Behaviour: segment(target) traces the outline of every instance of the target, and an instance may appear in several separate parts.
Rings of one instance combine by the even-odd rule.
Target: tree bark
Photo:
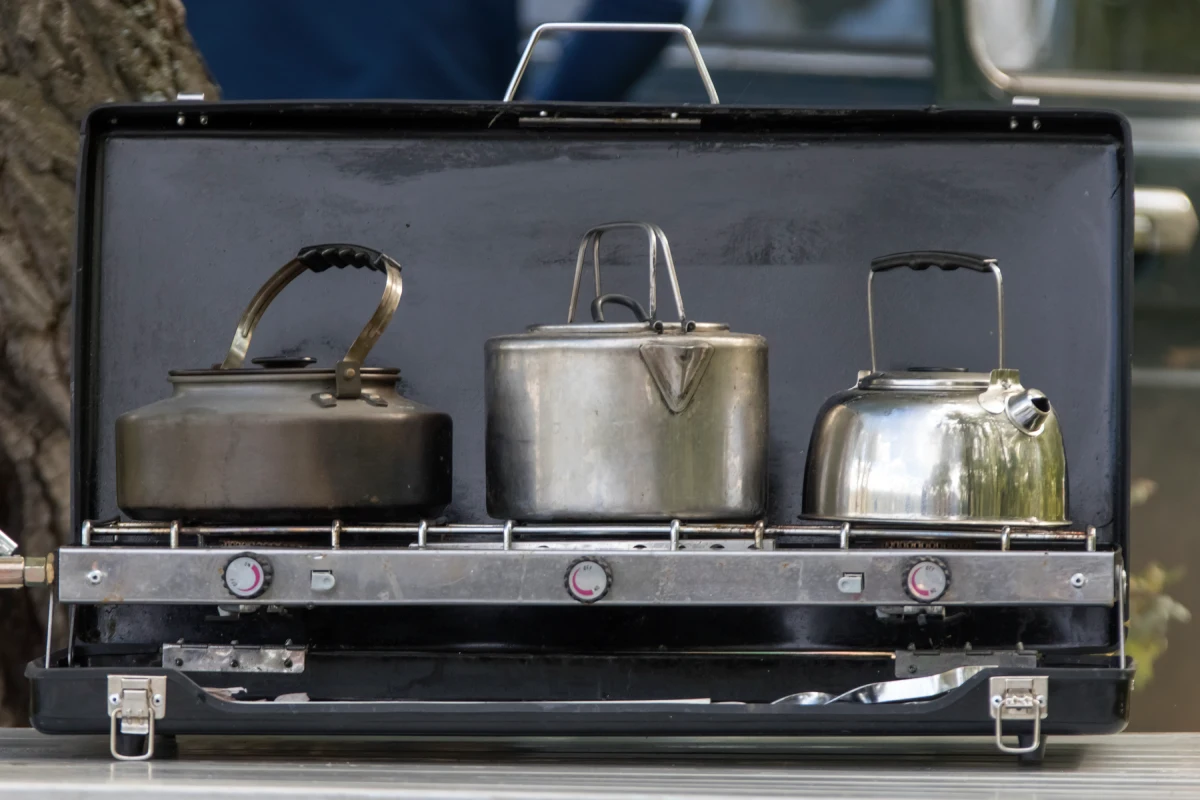
[[[69,539],[70,308],[75,175],[80,121],[89,108],[104,102],[172,99],[179,91],[204,92],[211,98],[216,91],[188,33],[180,0],[0,0],[0,527],[18,541],[25,555],[44,555]],[[23,667],[44,648],[48,590],[0,592],[0,726],[27,725],[28,693]],[[59,610],[54,623],[55,645],[65,642],[65,616]]]

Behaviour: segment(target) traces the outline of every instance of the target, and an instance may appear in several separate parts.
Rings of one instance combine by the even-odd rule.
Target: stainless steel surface
[[[307,247],[269,279],[246,308],[223,364],[217,369],[172,372],[173,396],[120,416],[116,423],[117,503],[130,517],[155,520],[194,519],[229,521],[252,515],[271,520],[410,517],[444,507],[450,500],[451,421],[448,416],[407,399],[397,392],[398,370],[362,367],[362,362],[387,325],[401,297],[400,265],[382,253],[347,244]],[[366,267],[386,275],[384,292],[375,312],[335,369],[305,369],[306,359],[258,359],[271,365],[260,369],[241,369],[255,328],[271,301],[301,273],[349,266]]]
[[[526,333],[490,338],[485,345],[486,449],[487,508],[490,516],[523,521],[751,520],[762,515],[766,504],[768,423],[767,344],[761,336],[732,333],[723,325],[696,323],[686,318],[669,242],[658,227],[647,223],[613,223],[588,230],[578,251],[568,324],[532,326]],[[598,244],[603,234],[619,227],[646,231],[650,246],[650,305],[647,321],[573,323],[586,252],[590,247],[595,262],[597,303],[613,295],[601,295]],[[655,271],[660,247],[677,305],[678,323],[664,324],[657,320]]]
[[[18,548],[18,544],[0,529],[0,557],[12,556]]]
[[[968,680],[988,666],[981,665],[958,667],[941,673],[925,676],[873,683],[850,691],[836,698],[830,702],[887,703],[896,703],[935,697],[962,686]]]
[[[512,102],[515,97],[517,89],[531,60],[531,56],[538,41],[546,32],[613,32],[678,33],[683,37],[702,82],[711,104],[719,104],[719,97],[691,29],[685,25],[678,24],[593,22],[572,22],[570,23],[546,23],[538,26],[532,33],[505,93],[504,102]]]
[[[53,638],[54,620],[54,612],[56,599],[55,592],[52,588],[47,594],[47,615],[46,619],[45,648],[43,660],[43,666],[48,669],[51,664],[51,658]]]
[[[25,560],[22,556],[0,556],[0,589],[19,589],[24,587]]]
[[[162,647],[162,667],[189,672],[233,672],[297,674],[305,671],[306,649],[300,646],[213,645],[164,643]]]
[[[1123,668],[1126,664],[1126,647],[1127,623],[1125,606],[1128,589],[1127,573],[1122,561],[1118,560],[1115,564],[1116,576],[1116,590],[1118,613],[1118,649],[1119,663]]]
[[[963,266],[995,275],[1001,315],[998,331],[1000,366],[989,374],[936,370],[876,371],[870,281],[868,288],[869,323],[872,331],[872,372],[862,374],[854,387],[830,397],[818,414],[809,448],[803,500],[804,513],[815,518],[903,524],[1043,527],[1067,524],[1066,456],[1057,416],[1043,392],[1022,387],[1018,371],[1003,368],[1003,297],[1001,272],[993,259],[938,252],[933,264],[948,270]],[[919,270],[930,266],[925,254],[907,253],[875,260],[870,277],[878,270],[895,268],[906,257],[913,257],[907,265]]]
[[[256,558],[272,566],[274,580],[262,594],[238,602],[254,605],[336,605],[473,604],[574,605],[577,601],[566,592],[565,576],[580,554],[574,550],[309,549],[288,547],[253,551]],[[602,561],[613,574],[613,587],[601,604],[636,605],[913,605],[904,588],[904,578],[917,556],[903,550],[820,550],[728,551],[707,550],[591,552],[588,557]],[[232,553],[227,548],[69,547],[60,549],[59,597],[66,603],[226,604],[232,599],[221,574]],[[947,550],[938,554],[954,577],[938,605],[1112,605],[1115,601],[1115,556],[1112,552],[984,551]],[[849,596],[839,590],[838,579],[847,571],[864,575],[863,593]],[[332,572],[336,584],[331,591],[313,591],[311,573],[315,570]],[[1083,588],[1072,587],[1070,577],[1077,572],[1089,576]],[[90,570],[101,572],[101,580],[94,584],[85,579]]]
[[[1029,650],[1013,650],[981,651],[967,650],[912,651],[908,650],[899,650],[895,652],[895,675],[902,678],[931,675],[943,672],[956,667],[965,666],[993,665],[1000,667],[1010,667],[1031,668],[1037,666],[1037,652]]]
[[[164,718],[166,712],[167,686],[165,676],[114,675],[108,675],[107,690],[107,712],[110,719],[110,732],[109,739],[111,756],[120,761],[141,761],[151,759],[154,753],[155,720]],[[123,753],[118,745],[118,732],[122,734],[144,737],[145,749],[135,754]]]
[[[544,800],[682,798],[826,798],[844,800],[883,797],[917,800],[1031,800],[1094,800],[1101,797],[1174,798],[1200,795],[1200,734],[1122,734],[1114,736],[1052,738],[1041,768],[1031,769],[997,753],[989,738],[805,738],[648,739],[644,738],[509,739],[368,738],[360,739],[177,737],[177,755],[142,764],[112,764],[104,737],[50,737],[28,730],[0,729],[0,794],[32,800],[72,800],[86,796],[134,798],[282,797],[326,800],[436,797],[451,800],[536,797]]]
[[[774,701],[772,705],[822,705],[830,703],[848,703],[875,704],[898,703],[933,698],[959,687],[988,666],[984,665],[956,667],[937,674],[872,683],[854,689],[837,696],[822,692],[803,692],[787,696]]]
[[[995,744],[1001,752],[1013,754],[1033,753],[1041,746],[1041,721],[1047,717],[1049,712],[1049,682],[1046,676],[997,676],[989,679],[989,713],[995,721]],[[1018,721],[1033,721],[1033,728],[1030,744],[1023,746],[1008,745],[1003,740],[1003,724],[1005,720]]]
[[[801,537],[813,546],[849,548],[850,542],[879,541],[916,546],[956,543],[1001,546],[1006,536],[1005,531],[976,528],[949,529],[941,527],[886,528],[817,521],[796,525],[767,525],[761,520],[753,524],[713,523],[648,524],[644,523],[566,524],[533,523],[510,526],[506,523],[476,523],[434,524],[424,520],[417,523],[399,523],[360,525],[335,523],[331,526],[238,524],[226,525],[180,525],[179,532],[192,540],[218,540],[250,537],[285,538],[294,536],[331,535],[334,526],[338,526],[338,541],[364,535],[389,535],[399,542],[411,538],[420,549],[462,546],[454,538],[467,534],[496,536],[499,543],[506,529],[510,530],[513,547],[522,547],[522,538],[569,549],[586,540],[618,541],[620,537],[658,537],[668,542],[673,535],[680,541],[746,537],[747,541],[770,544],[776,537]],[[134,521],[83,522],[84,545],[91,545],[91,534],[117,539],[126,534],[147,537],[168,537],[170,524]],[[1053,529],[1008,531],[1008,542],[1062,549],[1085,548],[1088,541],[1086,532]]]
[[[503,542],[469,542],[441,541],[426,545],[425,549],[448,550],[544,550],[569,551],[656,550],[660,551],[705,549],[720,550],[775,550],[774,540],[766,540],[760,544],[749,538],[697,538],[674,543],[670,540],[581,538],[572,540],[555,540],[533,539],[513,541],[506,548]]]

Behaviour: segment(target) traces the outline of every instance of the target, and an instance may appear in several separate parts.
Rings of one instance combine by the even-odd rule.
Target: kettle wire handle
[[[505,93],[503,103],[513,102],[518,87],[529,65],[534,47],[543,34],[550,32],[605,32],[678,33],[684,38],[711,104],[717,105],[720,101],[715,87],[692,31],[688,26],[677,23],[629,23],[607,22],[559,22],[540,24],[532,33]]]
[[[868,318],[872,373],[877,371],[875,332],[873,309],[873,284],[876,273],[905,267],[917,271],[924,271],[932,266],[948,272],[961,268],[994,275],[997,289],[998,317],[997,337],[998,341],[998,369],[1004,369],[1004,300],[1002,275],[996,259],[968,253],[949,251],[924,250],[899,252],[878,257],[872,260],[868,278]]]
[[[647,233],[649,246],[648,250],[649,272],[649,303],[645,313],[646,321],[656,328],[662,328],[657,319],[657,290],[656,277],[659,247],[661,247],[682,331],[687,332],[694,329],[694,324],[687,319],[675,266],[668,239],[660,227],[652,223],[631,221],[622,221],[603,224],[592,228],[582,238],[578,251],[567,319],[568,325],[574,322],[587,250],[591,246],[595,285],[596,298],[604,297],[601,287],[599,248],[601,238],[607,232],[620,229],[640,229]]]
[[[400,264],[382,252],[357,245],[343,244],[326,244],[305,247],[290,261],[272,275],[253,297],[240,319],[227,354],[219,369],[238,369],[243,366],[252,336],[266,309],[284,288],[305,271],[322,272],[332,267],[340,268],[349,267],[362,268],[383,272],[387,277],[381,300],[373,315],[351,345],[343,361],[361,365],[391,320],[402,296],[402,281]]]
[[[618,294],[607,294],[598,296],[591,303],[591,315],[594,322],[605,322],[603,308],[605,304],[610,303],[623,306],[633,312],[635,319],[639,322],[650,322],[650,317],[644,308],[633,298]]]

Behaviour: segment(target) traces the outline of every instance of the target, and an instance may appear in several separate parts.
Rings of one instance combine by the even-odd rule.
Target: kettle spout
[[[1033,435],[1040,433],[1051,410],[1051,405],[1047,397],[1041,392],[1035,389],[1024,389],[1009,398],[1006,403],[1006,411],[1009,418],[1014,424],[1025,433]]]

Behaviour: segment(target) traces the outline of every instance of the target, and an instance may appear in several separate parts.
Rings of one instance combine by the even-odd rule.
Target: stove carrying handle
[[[685,333],[695,329],[695,323],[687,319],[675,266],[668,239],[662,229],[653,223],[629,221],[602,224],[592,228],[583,235],[578,251],[567,319],[568,324],[574,323],[587,251],[591,247],[596,299],[592,304],[593,316],[607,302],[619,302],[626,306],[624,295],[604,295],[602,291],[599,252],[600,239],[609,231],[624,229],[639,229],[645,232],[648,238],[649,288],[648,308],[644,309],[638,304],[634,310],[640,321],[648,323],[652,329],[661,332],[664,325],[657,319],[657,274],[658,252],[661,248],[678,314],[681,331]],[[602,310],[596,322],[603,322]]]
[[[615,32],[638,33],[678,33],[683,37],[706,91],[710,104],[717,105],[720,101],[711,77],[692,31],[688,26],[676,23],[629,23],[607,22],[562,22],[540,24],[532,33],[505,93],[503,103],[513,102],[519,85],[529,65],[534,47],[543,34],[553,32]]]
[[[873,294],[875,274],[901,268],[923,271],[935,266],[944,271],[952,271],[960,268],[994,275],[997,289],[997,305],[998,313],[997,334],[999,351],[997,369],[1004,369],[1004,299],[1002,275],[996,259],[968,253],[949,251],[924,250],[899,252],[878,257],[871,261],[868,282],[868,318],[872,374],[878,371],[876,353]]]
[[[352,398],[361,395],[360,369],[366,357],[391,321],[402,295],[401,265],[388,255],[373,249],[351,244],[322,244],[302,248],[295,257],[269,278],[252,299],[241,317],[228,352],[220,366],[221,370],[242,368],[254,332],[266,309],[286,286],[305,272],[321,273],[332,267],[340,269],[350,267],[372,270],[386,274],[386,283],[379,305],[336,368],[338,398]]]

